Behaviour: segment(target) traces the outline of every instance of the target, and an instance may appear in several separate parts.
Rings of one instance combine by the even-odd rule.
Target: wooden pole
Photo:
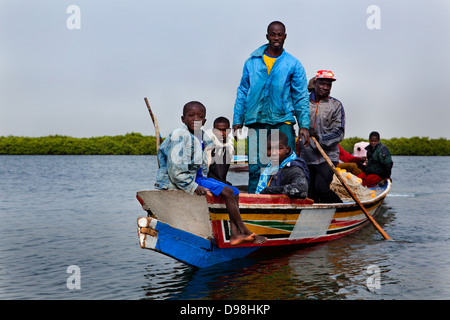
[[[373,225],[381,234],[386,240],[392,240],[385,232],[368,212],[354,193],[347,184],[335,167],[320,145],[317,141],[315,137],[311,136],[310,138],[314,143],[319,151],[327,162],[330,167],[333,171],[344,187],[351,196],[355,202],[356,202]]]
[[[155,128],[156,147],[156,151],[158,164],[158,168],[160,167],[158,155],[158,151],[160,147],[161,143],[161,137],[160,135],[158,123],[156,117],[153,113],[152,111],[149,103],[147,97],[144,98],[148,110]]]

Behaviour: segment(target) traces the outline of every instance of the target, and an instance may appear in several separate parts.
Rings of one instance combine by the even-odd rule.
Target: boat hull
[[[187,264],[198,267],[206,267],[235,259],[245,257],[259,249],[258,247],[218,248],[212,239],[207,239],[179,229],[174,228],[167,224],[152,218],[148,224],[153,226],[149,228],[143,218],[138,218],[138,231],[139,241],[142,248],[150,249],[169,256]]]
[[[334,240],[352,233],[362,228],[370,222],[355,202],[335,204],[315,204],[309,199],[292,199],[282,195],[266,195],[240,194],[239,205],[242,219],[250,231],[266,236],[268,240],[262,244],[249,243],[236,246],[230,246],[229,227],[229,218],[223,198],[210,195],[203,197],[188,194],[182,191],[151,191],[138,191],[137,197],[143,207],[148,213],[148,217],[138,218],[138,231],[140,246],[162,253],[188,264],[199,267],[205,267],[230,260],[247,256],[262,248],[278,246],[286,246]],[[374,199],[362,202],[369,214],[376,216],[384,199],[390,190],[391,185],[389,181],[384,187],[378,190]]]

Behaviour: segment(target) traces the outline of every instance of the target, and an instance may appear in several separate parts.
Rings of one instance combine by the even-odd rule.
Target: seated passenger
[[[309,172],[308,167],[305,161],[298,157],[296,153],[289,147],[287,137],[283,132],[279,131],[277,140],[276,133],[272,133],[268,138],[267,147],[267,153],[271,161],[260,177],[256,192],[258,194],[284,194],[294,198],[306,198],[308,194],[309,178]],[[271,138],[275,136],[274,142]]]
[[[365,148],[367,151],[367,165],[364,172],[357,176],[362,179],[362,185],[365,186],[370,187],[375,185],[384,179],[390,178],[393,165],[393,163],[390,152],[386,146],[380,142],[380,134],[374,131],[370,133],[369,138],[369,145]]]
[[[206,123],[206,108],[199,102],[193,101],[186,104],[183,109],[183,115],[181,119],[184,124],[181,128],[175,129],[162,144],[158,152],[158,157],[160,165],[157,175],[157,180],[154,186],[159,189],[181,189],[191,194],[204,195],[209,191],[216,196],[220,195],[224,197],[226,205],[227,211],[230,217],[231,230],[230,245],[236,245],[248,242],[259,244],[265,242],[266,238],[251,232],[244,224],[240,215],[239,206],[239,190],[216,180],[206,177],[208,169],[207,157],[205,149],[212,143],[200,128]]]
[[[227,181],[227,174],[234,155],[234,139],[230,139],[230,123],[228,119],[224,117],[219,117],[214,120],[213,127],[213,134],[210,136],[213,143],[211,147],[207,148],[209,168],[208,171],[208,178],[212,178],[227,184],[231,186],[231,183]]]

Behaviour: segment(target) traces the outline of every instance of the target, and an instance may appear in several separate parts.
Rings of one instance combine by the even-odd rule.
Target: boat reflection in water
[[[241,299],[245,300],[260,299],[262,295],[266,300],[329,299],[348,299],[354,295],[372,297],[372,293],[368,289],[366,284],[368,278],[367,267],[374,264],[382,266],[386,255],[376,249],[381,244],[381,239],[375,229],[368,227],[355,234],[329,242],[277,247],[273,246],[256,252],[251,256],[214,265],[207,268],[198,268],[179,263],[162,256],[147,267],[146,277],[149,281],[143,289],[147,299],[198,299],[231,300]],[[382,218],[381,225],[389,223],[393,216]],[[382,215],[388,208],[383,204],[378,214]],[[166,264],[167,268],[161,268],[162,263]],[[388,281],[383,277],[383,285]]]

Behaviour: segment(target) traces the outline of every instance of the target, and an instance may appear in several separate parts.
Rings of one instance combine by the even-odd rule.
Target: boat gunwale
[[[342,208],[358,206],[358,204],[354,201],[346,201],[341,203],[306,203],[302,204],[294,203],[269,203],[247,202],[239,202],[239,208],[245,209],[258,208],[279,209],[277,208],[288,209],[296,209],[315,208],[319,209],[332,208]],[[392,184],[388,179],[386,184],[383,188],[381,193],[375,196],[374,198],[365,200],[359,200],[364,207],[369,206],[381,200],[379,199],[384,199],[389,192],[391,188]],[[215,202],[208,202],[208,207],[213,208],[221,208],[225,206],[225,201]],[[269,198],[275,196],[278,198],[281,196],[288,197],[284,195],[266,195],[244,194],[247,195],[251,195],[252,197],[264,199]],[[304,199],[305,200],[312,200],[308,198]],[[210,197],[213,198],[218,198],[216,197]]]
[[[239,208],[247,209],[250,208],[281,208],[285,209],[324,208],[338,208],[353,207],[358,204],[354,201],[347,201],[342,203],[306,203],[302,204],[294,203],[269,203],[247,202],[239,202]],[[368,206],[386,197],[390,190],[392,184],[390,180],[387,180],[387,183],[382,192],[372,199],[364,200],[360,200],[361,204]],[[216,202],[212,200],[219,198],[211,195],[204,196],[208,207],[215,208],[221,208],[225,206],[224,201]],[[154,189],[152,190],[142,190],[137,192],[136,196],[143,207],[147,205],[143,199],[139,195],[140,192],[155,192],[178,191],[182,190],[162,190]],[[288,197],[284,195],[261,195],[244,193],[247,195],[251,195],[251,197],[266,199],[275,196],[275,198]],[[307,197],[306,200],[310,200]]]

